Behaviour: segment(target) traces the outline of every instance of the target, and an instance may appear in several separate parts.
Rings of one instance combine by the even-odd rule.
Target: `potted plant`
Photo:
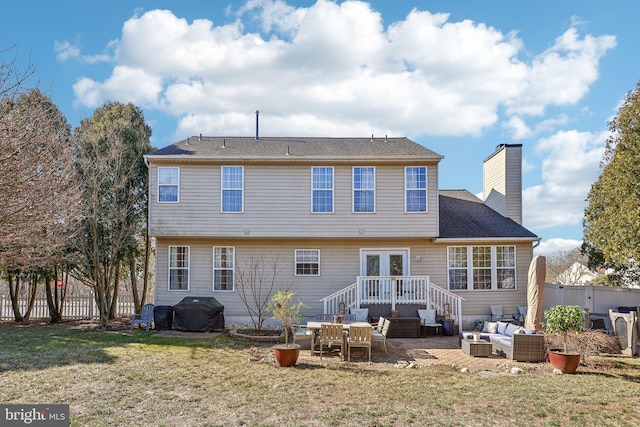
[[[545,311],[544,315],[546,319],[545,331],[551,333],[563,333],[564,349],[549,349],[549,360],[553,367],[559,369],[564,373],[571,373],[575,371],[579,365],[580,361],[580,353],[570,351],[568,341],[568,331],[582,332],[584,328],[584,317],[586,313],[580,307],[576,306],[557,305]]]
[[[292,300],[296,292],[279,290],[270,300],[270,307],[274,316],[278,319],[284,328],[285,344],[279,344],[274,347],[274,355],[278,363],[282,367],[289,367],[295,365],[299,355],[300,345],[296,344],[288,344],[289,333],[293,328],[296,319],[300,317],[300,310],[303,305],[301,302],[293,302]]]

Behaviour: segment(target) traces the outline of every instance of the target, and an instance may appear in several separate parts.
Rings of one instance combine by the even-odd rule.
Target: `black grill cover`
[[[168,330],[172,329],[173,319],[173,311],[172,306],[155,306],[154,311],[154,322],[156,330]]]
[[[174,315],[173,322],[173,328],[177,330],[188,331],[201,331],[205,332],[215,330],[221,330],[225,328],[224,315],[224,306],[213,297],[186,297],[177,304],[173,306]]]

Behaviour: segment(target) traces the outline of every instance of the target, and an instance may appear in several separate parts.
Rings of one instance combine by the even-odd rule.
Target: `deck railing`
[[[462,318],[462,298],[430,282],[428,276],[357,276],[357,282],[337,292],[326,297],[321,300],[324,304],[324,314],[340,313],[342,309],[347,312],[350,308],[357,308],[362,305],[391,304],[391,309],[395,311],[397,304],[418,304],[430,309],[436,309],[439,315],[443,315],[448,303],[449,317],[459,324]]]

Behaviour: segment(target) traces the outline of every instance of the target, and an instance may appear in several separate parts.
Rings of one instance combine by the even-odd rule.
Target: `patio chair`
[[[321,325],[319,342],[320,346],[320,358],[322,361],[323,351],[323,347],[326,346],[330,348],[334,346],[339,346],[341,351],[341,355],[345,354],[344,353],[344,330],[342,324],[323,324]]]
[[[517,309],[518,309],[519,317],[519,321],[521,322],[525,322],[528,309],[528,306],[518,306]]]
[[[351,361],[351,347],[364,348],[368,348],[368,359],[371,363],[371,349],[372,343],[371,339],[372,335],[372,328],[368,326],[351,326],[348,333],[348,337],[347,341],[348,361]]]
[[[497,321],[514,320],[511,318],[504,317],[506,316],[503,312],[503,306],[501,305],[492,305],[490,306],[491,314],[491,320],[493,321]]]
[[[372,334],[371,336],[372,342],[382,342],[385,353],[387,352],[386,345],[386,339],[391,322],[385,318],[381,317],[381,319],[377,326],[382,325],[380,331],[376,330],[372,330]]]
[[[155,308],[154,304],[146,304],[142,306],[140,314],[133,314],[131,321],[131,332],[136,324],[140,325],[145,324],[146,326],[146,330],[149,331],[153,317],[154,313],[154,308]]]
[[[374,332],[382,332],[382,328],[384,325],[386,319],[382,316],[380,316],[378,321],[377,322],[373,322],[371,323]]]
[[[429,328],[434,328],[437,336],[442,329],[443,324],[436,322],[436,310],[432,309],[418,309],[418,314],[420,318],[420,323],[422,327]]]
[[[359,322],[366,322],[368,318],[369,309],[367,308],[359,308],[361,309],[351,308],[350,313],[355,315],[356,319],[355,320]]]

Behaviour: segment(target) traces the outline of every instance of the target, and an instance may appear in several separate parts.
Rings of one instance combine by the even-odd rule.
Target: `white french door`
[[[361,250],[361,276],[404,276],[409,275],[408,260],[408,250],[404,249],[387,249],[383,250],[371,249]]]

